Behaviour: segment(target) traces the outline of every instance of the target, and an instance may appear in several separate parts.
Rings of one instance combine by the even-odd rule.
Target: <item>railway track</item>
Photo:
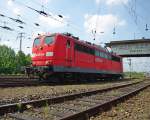
[[[48,83],[45,82],[40,82],[38,79],[38,77],[34,77],[30,78],[28,76],[24,75],[8,75],[4,76],[6,75],[1,75],[0,78],[0,88],[7,87],[15,87],[30,86],[35,86],[43,84],[43,85]]]
[[[126,99],[131,96],[134,95],[145,88],[149,87],[150,86],[150,82],[149,81],[145,81],[143,82],[131,83],[120,85],[113,87],[97,90],[79,93],[76,94],[66,95],[50,98],[39,100],[35,100],[26,102],[11,104],[5,105],[1,105],[0,107],[0,111],[1,115],[7,114],[10,118],[12,118],[24,120],[30,119],[34,120],[41,119],[39,120],[46,119],[69,120],[82,120],[87,119],[91,116],[96,114],[98,112],[108,109],[113,105],[121,101]],[[20,112],[21,113],[16,113],[16,112]]]
[[[38,76],[34,76],[30,78],[28,76],[24,75],[4,75],[0,76],[0,88],[7,87],[18,87],[31,86],[35,86],[46,85],[50,85],[67,84],[65,83],[61,83],[53,81],[49,82],[51,81],[39,81],[39,80]]]
[[[26,76],[7,76],[3,77],[0,77],[0,88],[15,87],[19,87],[30,86],[34,86],[49,85],[59,85],[74,84],[80,84],[85,83],[83,84],[88,84],[89,82],[84,81],[82,82],[78,82],[78,83],[74,81],[75,82],[68,82],[70,81],[66,82],[62,82],[50,81],[39,81],[39,79],[37,77],[33,78],[29,78]],[[94,83],[99,82],[101,81],[94,81]]]
[[[5,79],[10,80],[18,80],[22,79],[25,80],[30,78],[26,75],[0,75],[0,81],[3,80],[7,80]],[[32,79],[37,79],[38,77],[37,76],[33,76]]]
[[[39,81],[39,78],[36,76],[35,76],[31,78],[27,77],[29,76],[23,75],[8,75],[4,76],[6,75],[1,75],[0,78],[0,88],[11,87],[18,87],[31,86],[46,85],[58,85],[73,84],[80,84],[85,83],[83,84],[87,84],[90,82],[85,82],[85,81],[78,83],[80,82],[76,83],[74,82],[76,81],[72,82],[68,82],[70,81],[66,82],[60,82],[62,83],[53,81],[50,82],[48,81]],[[94,82],[94,83],[97,82],[102,82],[104,83],[109,81],[91,81],[91,83]],[[121,81],[125,80],[127,81],[130,79],[122,79],[124,80],[119,80],[117,81]]]

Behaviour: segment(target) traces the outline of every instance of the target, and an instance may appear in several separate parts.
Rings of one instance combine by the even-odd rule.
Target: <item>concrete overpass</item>
[[[109,43],[105,43],[106,47],[110,47],[114,53],[115,53],[123,57],[150,57],[150,39],[146,39],[142,38],[144,39],[129,40],[113,41],[112,41]]]

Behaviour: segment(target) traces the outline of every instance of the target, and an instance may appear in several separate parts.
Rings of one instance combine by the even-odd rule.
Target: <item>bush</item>
[[[20,51],[16,54],[14,50],[4,45],[0,45],[0,74],[13,74],[22,73],[21,68],[24,66],[30,65],[31,61],[31,59],[30,55],[26,55],[21,51]]]

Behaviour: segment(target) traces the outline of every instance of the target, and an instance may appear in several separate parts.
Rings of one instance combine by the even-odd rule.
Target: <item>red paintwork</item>
[[[54,41],[52,44],[48,45],[45,44],[44,41],[45,36],[49,36],[51,34],[47,35],[40,36],[37,38],[40,38],[41,42],[39,46],[33,46],[32,52],[33,54],[37,54],[39,56],[36,56],[32,57],[32,65],[35,66],[47,66],[46,62],[47,64],[49,61],[49,65],[69,67],[77,67],[89,69],[104,70],[104,71],[121,73],[123,72],[122,61],[120,62],[110,60],[93,55],[77,51],[74,50],[75,41],[77,43],[83,44],[92,48],[98,50],[102,51],[108,54],[112,54],[99,48],[94,45],[90,45],[82,41],[74,39],[73,37],[62,34],[57,33],[56,32]],[[49,52],[47,51],[55,53],[52,55],[54,56],[46,57],[46,52]],[[70,40],[70,48],[67,48],[66,45],[67,40]],[[120,58],[120,56],[114,55],[116,56]]]

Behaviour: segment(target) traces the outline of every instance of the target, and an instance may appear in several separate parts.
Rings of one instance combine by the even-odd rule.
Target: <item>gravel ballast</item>
[[[131,82],[132,81],[124,81],[120,82],[116,81],[118,82],[111,82],[101,83],[103,82],[97,83],[86,84],[76,85],[67,85],[49,86],[37,86],[23,87],[5,88],[0,88],[0,105],[6,104],[10,103],[23,102],[31,100],[35,100],[39,99],[52,97],[61,95],[65,95],[67,94],[83,92],[88,91],[110,87],[114,85],[118,85],[119,84]],[[140,81],[138,80],[134,80],[133,82]]]
[[[104,112],[101,114],[95,117],[91,117],[90,120],[150,120],[150,87],[146,89],[135,96],[131,98],[123,103],[119,104],[115,107],[114,107],[110,110],[106,112]]]

